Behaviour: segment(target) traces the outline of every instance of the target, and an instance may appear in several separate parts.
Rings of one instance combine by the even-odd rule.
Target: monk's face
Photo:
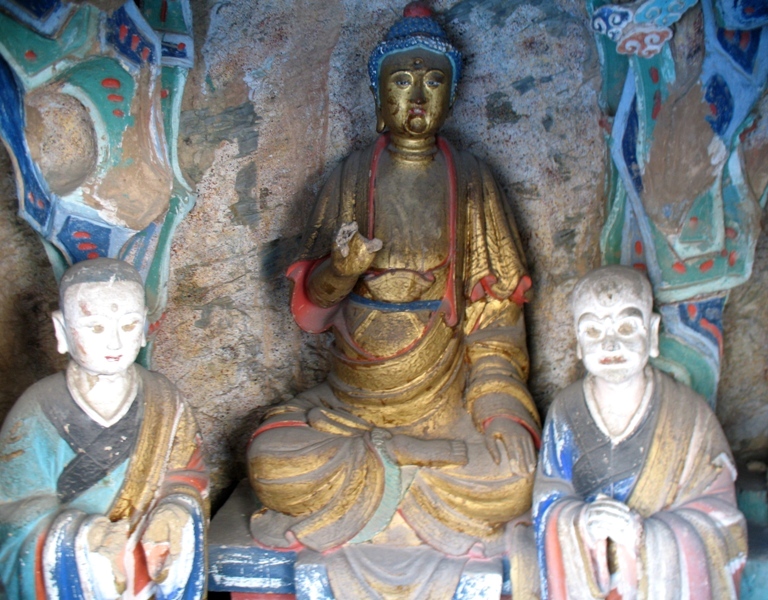
[[[650,306],[645,304],[630,294],[621,294],[608,306],[596,301],[586,306],[581,314],[576,316],[576,322],[578,345],[578,353],[586,368],[593,376],[617,383],[628,381],[642,372],[650,357],[658,354],[658,327],[659,317],[651,312]]]
[[[435,135],[440,129],[448,115],[450,102],[452,69],[450,62],[444,55],[418,48],[393,54],[383,61],[380,72],[381,116],[384,123],[393,134],[419,138]]]
[[[145,333],[146,309],[142,285],[128,281],[73,284],[65,293],[63,311],[63,326],[57,328],[57,337],[63,327],[66,346],[71,358],[87,371],[95,375],[114,375],[125,371],[135,360],[141,348],[146,344]]]

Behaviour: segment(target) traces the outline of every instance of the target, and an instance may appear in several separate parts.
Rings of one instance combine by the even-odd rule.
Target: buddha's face
[[[72,285],[65,293],[63,310],[54,312],[54,322],[60,353],[69,352],[71,358],[85,370],[94,375],[114,375],[124,372],[135,360],[141,348],[146,344],[145,331],[146,310],[143,286],[131,281],[83,283]]]
[[[444,55],[420,48],[415,48],[388,56],[381,65],[380,80],[381,105],[378,110],[380,123],[386,126],[392,134],[416,138],[425,138],[436,134],[448,116],[450,103],[452,70],[450,62]]]
[[[642,302],[630,294],[617,296],[614,303],[607,306],[597,301],[591,303],[577,318],[576,324],[578,343],[578,354],[589,373],[596,377],[615,383],[625,382],[642,372],[650,356],[658,356],[658,329],[660,319],[658,315],[651,313],[650,304]]]

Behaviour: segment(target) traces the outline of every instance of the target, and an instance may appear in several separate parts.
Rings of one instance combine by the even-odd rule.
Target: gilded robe
[[[128,412],[108,429],[96,424],[78,406],[67,389],[65,373],[55,374],[29,387],[6,418],[0,437],[0,558],[0,597],[12,599],[36,599],[89,600],[100,597],[98,583],[82,563],[88,559],[78,535],[83,525],[99,514],[114,520],[127,519],[131,523],[125,563],[129,578],[124,597],[191,600],[202,597],[205,586],[205,529],[208,516],[208,479],[201,455],[200,437],[191,411],[180,398],[177,389],[164,377],[135,365],[140,377],[139,391]],[[187,554],[181,559],[190,575],[184,581],[155,585],[148,576],[140,538],[150,512],[164,503],[176,503],[192,516],[191,539],[182,542]]]
[[[740,573],[746,560],[746,523],[736,504],[734,487],[735,469],[728,444],[715,416],[702,397],[660,371],[647,367],[654,386],[650,402],[635,429],[621,440],[611,440],[595,423],[585,399],[582,380],[563,390],[551,406],[544,429],[541,456],[534,489],[534,517],[542,578],[542,597],[554,599],[633,598],[661,600],[738,598]],[[638,548],[629,553],[614,543],[592,546],[583,529],[584,508],[601,494],[627,504],[641,516],[644,530]]]
[[[377,164],[389,141],[385,135],[374,146],[351,155],[334,171],[320,195],[306,233],[304,252],[288,273],[295,282],[291,307],[298,324],[310,333],[333,329],[332,367],[327,382],[269,410],[249,449],[251,483],[266,509],[253,516],[251,530],[257,541],[272,548],[306,548],[319,552],[340,548],[359,562],[350,570],[361,570],[378,562],[364,551],[353,552],[356,544],[375,542],[397,513],[423,542],[443,557],[498,556],[505,551],[505,524],[525,516],[530,507],[532,474],[515,472],[503,455],[498,465],[488,451],[481,429],[491,418],[507,418],[523,425],[538,446],[540,430],[538,413],[526,386],[528,366],[522,307],[530,283],[516,231],[504,209],[504,200],[488,168],[468,153],[459,153],[438,137],[438,146],[446,165],[447,199],[426,199],[446,203],[448,242],[445,260],[426,272],[416,273],[403,269],[369,270],[347,298],[332,308],[316,307],[307,296],[306,281],[313,268],[328,257],[339,225],[356,220],[364,237],[374,238]],[[400,433],[423,439],[448,439],[467,443],[467,466],[421,467],[396,465],[383,446],[388,435]],[[416,289],[406,301],[392,301],[390,295]],[[445,578],[447,590],[456,583],[461,567]],[[422,565],[422,580],[429,579],[428,572],[442,567]],[[413,596],[425,598],[447,593],[420,591]]]

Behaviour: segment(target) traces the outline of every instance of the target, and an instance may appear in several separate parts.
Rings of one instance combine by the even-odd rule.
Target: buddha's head
[[[52,313],[59,352],[66,353],[82,368],[93,375],[115,375],[126,371],[134,362],[141,348],[146,345],[145,328],[147,311],[143,283],[140,275],[132,265],[109,257],[79,262],[68,269],[62,278],[60,285],[60,309]]]
[[[376,104],[378,131],[388,129],[394,134],[412,137],[427,137],[436,134],[447,117],[454,100],[461,71],[462,56],[448,41],[445,33],[437,22],[433,19],[431,9],[418,2],[413,2],[404,9],[404,17],[391,28],[383,41],[371,53],[368,65],[371,88]]]
[[[650,358],[659,355],[659,334],[660,316],[653,312],[653,296],[648,278],[636,270],[625,266],[611,265],[594,270],[580,280],[573,290],[572,305],[578,344],[578,357],[582,359],[587,371],[596,377],[615,383],[620,383],[631,379],[642,371]]]

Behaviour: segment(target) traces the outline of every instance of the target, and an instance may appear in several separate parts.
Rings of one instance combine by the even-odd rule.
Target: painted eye
[[[99,334],[104,332],[104,326],[102,325],[97,324],[97,325],[90,326],[93,333]]]
[[[411,82],[405,79],[399,79],[401,80],[396,80],[395,84],[400,88],[405,88],[409,86]]]
[[[126,332],[129,332],[135,329],[138,324],[138,322],[133,322],[122,326],[122,330]]]
[[[620,335],[625,336],[631,335],[635,332],[636,328],[634,324],[629,322],[625,322],[619,325],[617,330]]]
[[[585,330],[585,334],[590,338],[593,339],[597,339],[601,337],[601,333],[602,333],[598,328],[594,327],[589,327]]]
[[[433,79],[428,79],[426,82],[427,87],[432,88],[438,88],[441,84],[442,86],[442,81],[437,80]]]

